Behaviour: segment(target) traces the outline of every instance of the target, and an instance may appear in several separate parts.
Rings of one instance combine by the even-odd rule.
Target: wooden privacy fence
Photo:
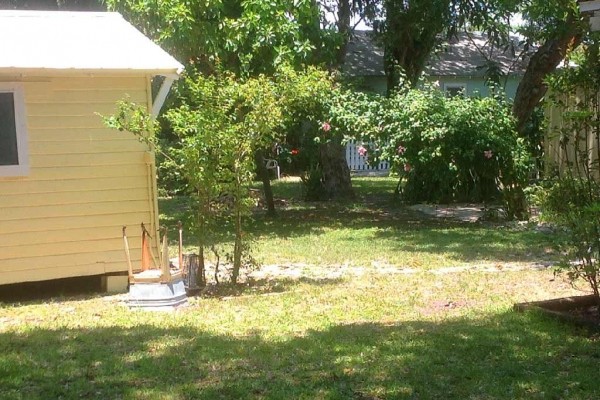
[[[599,171],[600,147],[600,130],[591,124],[580,124],[580,130],[576,131],[568,121],[566,116],[570,112],[576,111],[576,104],[582,99],[578,96],[562,96],[561,101],[563,105],[559,106],[554,104],[547,105],[545,111],[548,124],[544,142],[545,158],[545,176],[549,177],[566,172],[570,169],[575,173],[583,171],[584,167],[590,168],[596,178],[600,178]]]
[[[362,145],[357,143],[354,141],[349,141],[346,146],[346,159],[349,169],[356,172],[365,171],[365,172],[372,171],[377,171],[388,172],[390,168],[390,165],[388,161],[383,161],[375,166],[369,165],[368,160],[368,154],[362,157],[358,152],[358,148]]]

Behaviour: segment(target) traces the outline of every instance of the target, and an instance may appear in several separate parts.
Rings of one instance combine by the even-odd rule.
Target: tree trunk
[[[198,287],[203,288],[206,286],[205,259],[204,248],[204,244],[200,245],[198,250],[199,252],[198,262],[199,261],[198,267],[198,271],[196,271],[196,283]]]
[[[274,201],[272,189],[270,182],[269,172],[268,171],[265,164],[264,153],[262,149],[256,150],[254,155],[256,167],[258,176],[261,180],[263,184],[263,188],[264,196],[267,207],[267,213],[270,215],[275,215],[276,212],[275,209]]]
[[[344,63],[346,56],[348,42],[350,38],[351,30],[351,21],[352,11],[351,7],[350,0],[338,0],[337,19],[337,28],[339,33],[342,37],[342,42],[337,52],[335,61],[337,68]]]
[[[197,215],[198,231],[197,235],[198,245],[198,269],[196,278],[197,282],[196,282],[199,287],[206,287],[205,264],[205,254],[204,250],[207,244],[207,237],[208,225],[207,220],[210,214],[210,201],[208,196],[203,197],[201,191],[198,191],[199,201],[200,201],[199,208]]]
[[[329,199],[346,199],[354,197],[350,175],[350,171],[345,156],[345,147],[340,143],[334,142],[322,143],[320,149],[320,158],[322,170],[323,189],[325,192],[325,197]]]
[[[416,86],[426,66],[432,52],[439,40],[439,35],[446,30],[451,22],[448,12],[450,5],[446,2],[409,2],[398,0],[386,0],[384,4],[386,18],[382,34],[384,45],[384,67],[387,78],[387,88],[388,94],[397,88],[403,73],[412,87]]]
[[[555,71],[560,62],[564,59],[568,51],[578,46],[581,42],[583,38],[583,29],[579,22],[572,16],[565,21],[564,29],[557,29],[557,34],[554,38],[549,39],[534,53],[529,62],[525,73],[521,81],[518,86],[513,105],[513,114],[517,122],[517,131],[522,134],[533,112],[547,91],[547,87],[544,83],[545,78],[551,73]]]
[[[231,279],[231,283],[236,286],[239,275],[241,267],[242,250],[242,221],[241,214],[238,209],[235,214],[235,239],[234,244],[233,263]]]

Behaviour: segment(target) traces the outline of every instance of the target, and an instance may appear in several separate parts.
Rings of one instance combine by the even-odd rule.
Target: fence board
[[[383,161],[376,165],[370,165],[368,162],[368,153],[366,156],[362,156],[359,154],[357,149],[362,145],[355,142],[357,141],[349,141],[346,146],[346,159],[349,169],[354,172],[371,171],[380,171],[385,172],[389,171],[390,167],[390,163],[387,161]]]

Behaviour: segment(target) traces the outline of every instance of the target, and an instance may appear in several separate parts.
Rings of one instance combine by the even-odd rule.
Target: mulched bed
[[[514,310],[521,312],[528,310],[537,310],[543,313],[578,326],[584,327],[596,331],[600,331],[600,310],[597,299],[592,295],[576,296],[534,302],[518,303],[514,305]]]

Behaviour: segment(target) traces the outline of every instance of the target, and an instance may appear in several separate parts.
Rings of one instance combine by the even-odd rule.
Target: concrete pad
[[[128,282],[128,278],[127,274],[122,276],[105,276],[101,279],[103,279],[103,286],[104,290],[108,293],[125,293],[127,290]]]

